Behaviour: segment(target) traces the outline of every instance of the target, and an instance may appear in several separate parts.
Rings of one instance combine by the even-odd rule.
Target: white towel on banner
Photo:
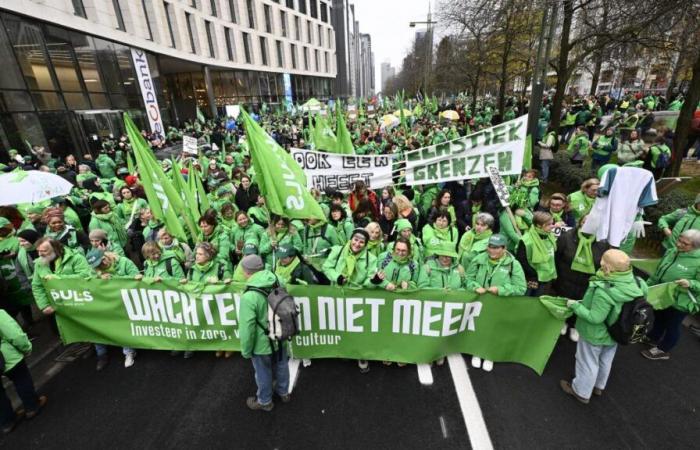
[[[643,213],[643,208],[657,203],[658,199],[653,174],[648,170],[632,167],[616,167],[607,171],[603,177],[596,200],[582,228],[582,232],[595,235],[598,241],[607,240],[611,246],[619,247],[629,233],[638,214]]]

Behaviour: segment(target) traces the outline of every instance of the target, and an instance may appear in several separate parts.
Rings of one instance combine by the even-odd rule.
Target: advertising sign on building
[[[152,132],[164,136],[164,128],[160,111],[157,99],[156,90],[151,74],[149,66],[146,52],[139,49],[132,48],[131,53],[133,62],[146,110],[146,114],[148,118],[150,126]]]

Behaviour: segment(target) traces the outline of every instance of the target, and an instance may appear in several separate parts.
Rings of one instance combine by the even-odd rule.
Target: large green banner
[[[425,290],[394,292],[366,289],[356,290],[325,286],[290,286],[288,290],[299,306],[302,332],[292,339],[290,353],[297,358],[343,358],[392,361],[410,363],[427,363],[451,353],[467,353],[498,362],[516,362],[526,365],[541,374],[557,340],[563,322],[552,316],[536,297],[501,297],[468,293],[464,291]],[[43,281],[55,309],[62,338],[66,343],[89,342],[149,349],[176,350],[240,350],[237,316],[244,286],[236,285],[138,281],[131,279],[97,279],[53,278]]]

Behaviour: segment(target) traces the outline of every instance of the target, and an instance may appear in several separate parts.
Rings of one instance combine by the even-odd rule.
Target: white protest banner
[[[357,106],[354,104],[348,104],[347,107],[348,119],[353,120],[357,118]]]
[[[375,117],[375,109],[374,105],[369,104],[368,106],[367,104],[367,114],[369,118]]]
[[[487,167],[488,174],[493,185],[500,202],[503,207],[509,206],[510,202],[510,194],[507,186],[501,176],[498,170],[499,169],[494,166]]]
[[[392,184],[392,165],[393,159],[391,155],[367,156],[344,155],[292,148],[290,153],[305,173],[307,180],[307,188],[315,187],[323,192],[326,188],[331,188],[345,192],[351,191],[355,182],[361,179],[371,189],[381,188]]]
[[[489,176],[488,166],[494,165],[501,175],[520,175],[522,168],[525,145],[527,116],[523,116],[516,119],[477,132],[461,138],[426,147],[405,153],[406,157],[406,185],[431,184],[457,180],[484,178]]]
[[[235,119],[237,119],[240,113],[240,106],[238,105],[225,105],[226,115]]]
[[[189,136],[183,136],[183,151],[188,154],[198,155],[197,139],[193,137]]]
[[[151,130],[153,133],[157,133],[162,136],[164,132],[164,128],[160,111],[156,94],[155,86],[153,82],[146,52],[138,49],[132,48],[131,53],[138,80]]]

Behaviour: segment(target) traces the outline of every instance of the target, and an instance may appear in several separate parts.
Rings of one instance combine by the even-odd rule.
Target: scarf
[[[514,215],[515,219],[518,229],[523,230],[527,230],[529,226],[522,216],[515,214]]]
[[[578,231],[577,233],[579,241],[571,266],[571,269],[582,273],[593,274],[596,272],[592,252],[592,244],[595,238],[595,235],[588,235]]]
[[[460,254],[466,253],[470,252],[475,242],[480,240],[487,239],[493,234],[493,231],[489,229],[479,233],[472,229],[465,234],[461,241],[459,250]]]
[[[551,211],[549,211],[552,216],[554,220],[554,223],[557,223],[562,222],[562,217],[564,212],[563,210],[558,213],[556,213],[550,210]]]
[[[383,251],[383,242],[380,238],[380,240],[370,240],[367,245],[367,251],[376,256],[378,256],[379,253]]]
[[[520,183],[523,186],[527,188],[536,187],[540,186],[538,185],[540,184],[538,179],[534,179],[530,180],[521,180]]]
[[[106,214],[101,214],[93,213],[93,215],[96,219],[101,221],[106,222],[112,227],[113,231],[116,235],[116,242],[121,246],[125,245],[127,241],[127,235],[124,226],[119,219],[112,211]]]
[[[289,265],[285,266],[280,265],[282,264],[277,264],[275,269],[275,273],[278,277],[281,280],[285,283],[290,283],[292,274],[300,263],[299,257],[295,257]]]
[[[556,244],[556,240],[552,233],[541,234],[534,225],[525,233],[530,236],[531,245],[529,247],[530,252],[529,259],[532,264],[543,264],[550,261],[551,257],[545,242],[547,239],[554,247]]]
[[[196,263],[193,266],[195,270],[199,272],[201,276],[204,276],[211,270],[214,263],[214,260],[210,260],[210,261],[204,264],[200,264]],[[202,281],[202,277],[198,280],[194,280],[197,281]]]
[[[348,282],[350,280],[355,271],[357,261],[358,257],[362,252],[354,255],[350,247],[350,241],[342,249],[340,257],[346,262],[341,274]]]
[[[434,231],[434,236],[441,241],[450,242],[451,242],[451,225],[446,228],[441,229],[434,225],[432,225],[432,227]]]

